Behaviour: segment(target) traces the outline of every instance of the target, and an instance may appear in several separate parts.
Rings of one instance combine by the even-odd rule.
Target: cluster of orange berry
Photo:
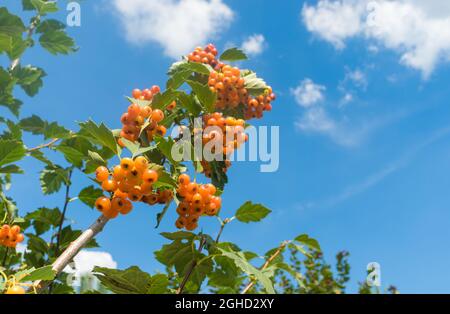
[[[24,236],[21,232],[20,226],[16,225],[11,226],[7,224],[4,224],[0,229],[0,245],[3,246],[11,248],[15,248],[17,244],[23,242],[24,240]]]
[[[190,177],[186,174],[181,174],[178,179],[179,186],[178,187],[177,192],[181,200],[177,208],[177,213],[180,215],[175,224],[177,228],[181,229],[184,228],[189,231],[191,231],[197,228],[199,219],[202,215],[213,216],[217,215],[221,207],[221,197],[215,196],[216,192],[216,187],[211,184],[198,184],[194,182],[191,182]]]
[[[234,109],[241,103],[246,103],[248,98],[248,91],[244,86],[246,81],[241,76],[240,68],[223,65],[219,71],[212,71],[209,76],[208,83],[209,87],[212,92],[217,93],[217,101],[215,105],[217,109],[222,110],[228,108]]]
[[[158,124],[165,118],[163,111],[159,109],[154,109],[149,105],[142,107],[135,103],[129,106],[127,112],[123,114],[121,118],[122,128],[120,135],[121,137],[131,141],[136,141],[140,136],[142,127],[148,118],[150,122],[146,130],[146,134],[149,141],[153,140],[154,135],[164,136],[167,130],[164,126]],[[160,93],[160,88],[154,85],[151,89],[147,89],[143,91],[136,89],[133,92],[133,98],[138,99],[151,100],[155,94]],[[119,139],[119,145],[124,146],[123,142]]]
[[[172,190],[166,189],[162,190],[158,190],[153,193],[149,195],[144,195],[141,200],[143,202],[149,205],[161,204],[165,204],[172,200],[174,195]]]
[[[262,118],[264,111],[272,111],[272,106],[271,102],[275,100],[277,96],[273,92],[271,87],[267,87],[269,88],[263,94],[258,96],[254,98],[253,97],[249,97],[246,104],[244,112],[244,119],[249,120],[253,118],[257,118],[258,119]]]
[[[222,113],[216,112],[211,114],[203,116],[204,124],[204,129],[202,141],[205,144],[209,143],[214,144],[211,148],[213,150],[218,143],[221,147],[221,151],[212,151],[212,153],[222,153],[226,155],[230,154],[248,140],[248,136],[245,132],[245,121],[242,119],[236,119],[230,116],[224,117]]]
[[[216,48],[213,44],[209,44],[204,48],[200,47],[194,48],[196,49],[187,56],[187,57],[189,61],[194,62],[200,63],[207,64],[211,65],[214,68],[223,64],[219,62],[216,57],[217,57],[218,52]]]
[[[150,169],[148,161],[145,157],[140,156],[134,159],[128,158],[123,158],[119,165],[115,166],[112,173],[112,177],[110,177],[111,174],[107,168],[103,166],[98,167],[96,171],[96,178],[101,184],[103,190],[107,192],[111,193],[112,197],[99,197],[95,203],[95,207],[108,218],[112,219],[117,217],[119,213],[125,215],[129,213],[133,207],[132,202],[142,201],[145,195],[145,200],[154,195],[153,184],[158,181],[158,175],[157,171]]]

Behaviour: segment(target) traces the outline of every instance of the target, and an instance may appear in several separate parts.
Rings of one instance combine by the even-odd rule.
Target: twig
[[[194,270],[197,265],[197,260],[194,259],[191,263],[186,274],[183,279],[176,293],[177,294],[181,294],[183,291],[188,281]],[[206,238],[202,236],[202,238],[199,245],[198,251],[200,254],[202,250],[206,243]]]
[[[218,243],[225,227],[228,223],[232,221],[232,219],[228,219],[228,218],[222,221],[224,222],[221,222],[221,227],[217,235],[215,242]]]
[[[59,141],[59,138],[54,138],[54,139],[47,143],[39,145],[39,146],[32,148],[28,149],[27,152],[29,153],[35,151],[52,146],[54,144],[58,141]]]
[[[52,265],[52,269],[55,273],[57,275],[66,267],[86,244],[93,239],[96,235],[102,231],[109,219],[102,215],[86,230],[74,241],[70,244],[68,248],[62,253]],[[49,284],[48,282],[36,281],[33,286],[40,290],[44,289]]]
[[[275,253],[270,256],[259,270],[261,271],[267,268],[270,264],[284,249],[289,242],[287,241],[286,241],[282,243]],[[251,280],[246,287],[242,290],[241,294],[245,294],[254,286],[255,282],[252,280]]]
[[[62,229],[64,223],[65,217],[68,207],[69,201],[70,203],[70,198],[69,194],[70,194],[71,179],[73,171],[74,170],[70,170],[68,176],[68,182],[66,185],[65,200],[63,209],[58,229],[55,250],[55,256],[58,256],[60,247],[60,241]]]
[[[71,169],[68,174],[68,181],[66,185],[65,198],[63,210],[61,215],[57,233],[56,235],[55,256],[59,256],[61,233],[62,233],[62,229],[65,219],[66,214],[70,200],[70,198],[69,193],[70,195],[71,179],[73,171],[72,169]],[[53,282],[52,282],[49,287],[49,293],[50,295],[53,287]]]
[[[38,15],[34,17],[27,30],[27,40],[30,40],[34,32],[34,31],[40,22],[41,15],[40,17],[39,13]],[[12,71],[18,66],[20,62],[21,56],[23,53],[22,51],[22,54],[12,61],[9,69]]]

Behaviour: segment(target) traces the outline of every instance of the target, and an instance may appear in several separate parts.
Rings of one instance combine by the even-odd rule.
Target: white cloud
[[[264,49],[266,44],[264,36],[261,34],[255,34],[253,35],[248,37],[242,44],[242,48],[247,54],[252,55],[257,55],[262,53]]]
[[[365,89],[367,88],[368,83],[366,75],[364,72],[358,69],[356,69],[352,71],[348,71],[346,75],[345,80],[351,81],[355,86]]]
[[[316,84],[310,79],[306,77],[295,89],[291,89],[291,93],[294,95],[297,102],[300,106],[305,107],[310,107],[322,101],[323,101],[324,97],[323,93],[326,89],[324,86]]]
[[[113,6],[124,27],[126,38],[131,42],[135,44],[141,44],[149,42],[157,42],[162,46],[166,55],[174,58],[178,58],[182,55],[186,54],[196,46],[205,44],[219,33],[225,30],[233,19],[235,13],[221,0],[113,0]]]
[[[115,269],[117,268],[117,264],[109,253],[105,252],[90,251],[86,250],[81,250],[75,257],[72,263],[65,267],[64,272],[71,274],[68,279],[70,280],[70,284],[76,287],[80,287],[81,283],[81,278],[89,278],[89,289],[97,289],[99,280],[91,274],[95,266]]]
[[[345,47],[344,40],[350,37],[357,35],[361,30],[363,22],[361,15],[365,8],[364,4],[358,4],[358,2],[336,1],[320,0],[316,6],[312,5],[304,4],[301,14],[308,30],[314,33],[320,37],[332,43],[337,49],[341,49]]]
[[[302,11],[303,20],[308,30],[323,39],[333,44],[338,49],[345,48],[345,40],[359,35],[369,40],[371,45],[375,42],[384,47],[395,51],[401,55],[400,62],[405,65],[421,71],[424,78],[428,78],[440,61],[450,61],[450,3],[436,0],[425,1],[413,0],[321,0],[315,5],[304,5]]]

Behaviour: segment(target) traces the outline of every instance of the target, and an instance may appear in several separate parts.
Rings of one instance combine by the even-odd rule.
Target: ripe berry
[[[144,172],[148,167],[148,161],[145,157],[141,156],[138,156],[134,161],[134,165],[137,170],[141,172]]]
[[[102,185],[102,189],[108,192],[114,192],[117,188],[117,183],[114,179],[111,179],[103,181]]]
[[[108,179],[109,175],[109,172],[107,168],[103,166],[101,166],[97,168],[96,171],[95,176],[96,174],[96,179],[100,182],[102,182]]]
[[[17,225],[15,225],[10,228],[10,232],[15,235],[19,234],[21,230],[21,228]]]
[[[140,106],[137,104],[131,104],[128,108],[128,118],[130,119],[134,119],[138,117],[141,111]]]
[[[132,159],[130,158],[123,158],[120,163],[120,167],[121,166],[123,170],[127,171],[131,170],[134,166],[134,163]]]
[[[184,217],[179,217],[176,222],[175,224],[178,229],[183,229],[181,228],[185,227],[186,223],[186,218]]]
[[[106,211],[111,209],[111,202],[109,198],[105,197],[100,197],[96,200],[95,205],[95,207],[100,211],[102,212],[106,210]]]
[[[14,285],[14,286],[8,288],[6,292],[6,294],[24,294],[26,293],[24,288],[18,285]]]
[[[123,168],[119,165],[118,165],[114,167],[113,172],[113,179],[117,181],[118,182],[122,181],[126,177],[126,173]]]
[[[182,185],[186,185],[190,183],[190,179],[189,175],[185,174],[181,174],[178,178],[178,182]]]
[[[109,219],[113,219],[117,217],[119,213],[119,211],[110,207],[108,209],[104,209],[103,212],[102,212],[105,217]]]
[[[151,91],[153,94],[157,94],[160,93],[160,87],[156,85],[154,85],[153,87],[152,85]]]
[[[137,89],[134,89],[132,92],[132,94],[133,98],[138,99],[140,98],[142,94],[141,90]]]
[[[157,109],[153,110],[151,117],[152,120],[157,123],[161,122],[164,118],[164,114],[161,110]]]
[[[142,176],[142,180],[143,180],[151,184],[155,183],[158,179],[158,173],[156,171],[148,169],[149,170],[144,171],[143,175]]]

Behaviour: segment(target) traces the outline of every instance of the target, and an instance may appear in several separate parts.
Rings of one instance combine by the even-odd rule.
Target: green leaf
[[[262,221],[261,220],[264,218],[271,212],[269,209],[264,206],[260,204],[254,204],[250,201],[244,203],[237,211],[235,215],[238,220],[245,223]]]
[[[53,228],[58,226],[61,220],[61,211],[57,208],[50,209],[43,207],[37,210],[27,214],[25,217],[26,220],[30,221],[33,226],[35,230],[37,235],[41,235],[49,230],[53,227]]]
[[[7,50],[8,55],[11,60],[15,59],[21,56],[27,47],[32,46],[33,42],[32,39],[23,39],[19,36],[16,36],[11,38],[11,45],[9,49],[10,50]]]
[[[44,194],[47,195],[52,194],[58,192],[63,184],[69,184],[68,174],[68,170],[56,165],[51,166],[47,166],[41,173],[40,178],[41,187]]]
[[[57,273],[53,271],[51,265],[40,268],[36,269],[32,271],[21,280],[24,281],[35,281],[40,280],[49,281],[54,279]]]
[[[49,250],[49,246],[46,241],[41,238],[38,236],[31,234],[26,234],[27,238],[28,238],[27,245],[27,249],[33,253],[39,253],[43,255],[47,254]]]
[[[16,165],[10,165],[0,168],[0,173],[7,174],[22,174],[24,173],[22,169]]]
[[[56,150],[60,151],[64,156],[67,161],[75,166],[75,167],[80,168],[82,167],[85,156],[78,150],[70,146],[64,145],[57,145]]]
[[[114,293],[121,294],[144,294],[148,293],[152,286],[156,289],[161,288],[162,278],[157,277],[152,283],[152,276],[144,272],[136,266],[134,266],[124,270],[118,270],[99,267],[95,267],[93,271],[95,272],[102,285]]]
[[[39,39],[41,46],[52,54],[56,55],[59,54],[68,54],[77,51],[74,40],[65,33],[67,32],[60,30],[51,30],[53,31],[48,31],[42,34]]]
[[[158,109],[163,110],[174,101],[177,99],[179,92],[175,90],[169,89],[162,93],[160,93],[155,95],[152,100],[151,105],[153,109]]]
[[[26,28],[19,16],[9,13],[9,12],[6,7],[1,7],[0,10],[0,33],[5,34],[11,36],[20,36],[24,31],[25,33]]]
[[[22,142],[15,141],[9,140],[1,140],[0,138],[0,167],[8,164],[14,162],[21,160],[26,154],[26,150]]]
[[[163,294],[168,292],[169,280],[166,274],[157,274],[153,276],[152,276],[150,280],[147,292],[147,294]]]
[[[175,143],[173,139],[170,137],[167,138],[163,137],[155,136],[154,140],[157,145],[157,147],[166,158],[173,164],[177,164],[179,163],[172,159],[172,148]]]
[[[320,252],[321,250],[320,245],[318,241],[312,238],[305,234],[303,234],[296,237],[295,240],[296,241],[305,245],[312,249],[313,249]]]
[[[227,250],[220,248],[219,249],[222,253],[222,255],[233,260],[237,267],[238,267],[244,272],[255,279],[262,284],[267,293],[271,294],[275,293],[272,282],[268,276],[267,276],[261,271],[249,263],[242,252],[236,252],[231,250]]]
[[[230,48],[222,53],[220,57],[220,60],[225,61],[236,61],[247,60],[248,58],[246,54],[241,50],[237,48]]]
[[[198,82],[190,80],[186,81],[191,87],[193,91],[201,102],[203,108],[209,113],[213,111],[214,109],[214,105],[216,101],[216,94],[211,91],[207,85],[204,85]]]
[[[191,62],[185,60],[178,62],[174,63],[169,70],[168,74],[170,78],[167,83],[167,89],[175,89],[179,88],[182,84],[188,80],[192,73],[197,73],[203,75],[209,75],[213,70],[211,66],[207,65],[201,63]]]
[[[140,147],[140,146],[139,142],[133,142],[124,138],[122,138],[122,141],[126,148],[131,152],[133,156],[139,151]]]
[[[181,107],[185,108],[188,112],[194,116],[198,116],[202,110],[201,104],[199,103],[198,99],[187,94],[183,92],[181,92],[178,96],[179,104],[180,102]]]
[[[164,232],[160,234],[167,239],[172,240],[188,240],[192,241],[196,236],[195,234],[190,232],[184,231],[178,231],[172,233]]]
[[[260,78],[258,78],[254,72],[249,71],[247,72],[243,72],[243,76],[245,83],[244,85],[250,95],[254,96],[258,96],[264,93],[268,88],[268,87],[264,80]]]
[[[45,139],[50,139],[59,138],[61,139],[70,137],[71,134],[70,131],[54,122],[50,123],[41,119],[39,116],[33,115],[33,116],[21,120],[20,125],[24,131],[30,132],[35,135],[43,135]]]
[[[48,19],[41,22],[36,29],[36,33],[40,33],[40,34],[56,30],[61,30],[65,28],[66,26],[65,24],[55,19]]]
[[[41,15],[45,15],[48,13],[53,13],[58,11],[58,7],[56,1],[52,1],[34,0],[30,0],[30,2],[38,12]]]
[[[108,148],[117,155],[119,151],[119,149],[113,134],[111,130],[102,123],[98,125],[91,120],[83,123],[79,123],[81,128],[79,133],[80,135],[92,140],[96,143],[103,146]]]
[[[96,188],[93,186],[89,186],[80,191],[80,192],[78,196],[79,200],[86,204],[88,206],[92,208],[96,207],[95,206],[95,202],[99,197],[103,196],[103,190],[98,188]]]
[[[157,221],[157,223],[155,227],[155,229],[159,228],[159,226],[163,218],[167,212],[171,204],[171,202],[167,202],[169,203],[166,203],[162,211],[158,213],[157,213],[156,217]]]
[[[31,97],[37,94],[39,90],[43,85],[42,78],[46,76],[46,73],[41,69],[36,67],[28,66],[23,67],[19,65],[13,69],[12,75],[18,80],[17,82],[27,94],[27,95]]]

